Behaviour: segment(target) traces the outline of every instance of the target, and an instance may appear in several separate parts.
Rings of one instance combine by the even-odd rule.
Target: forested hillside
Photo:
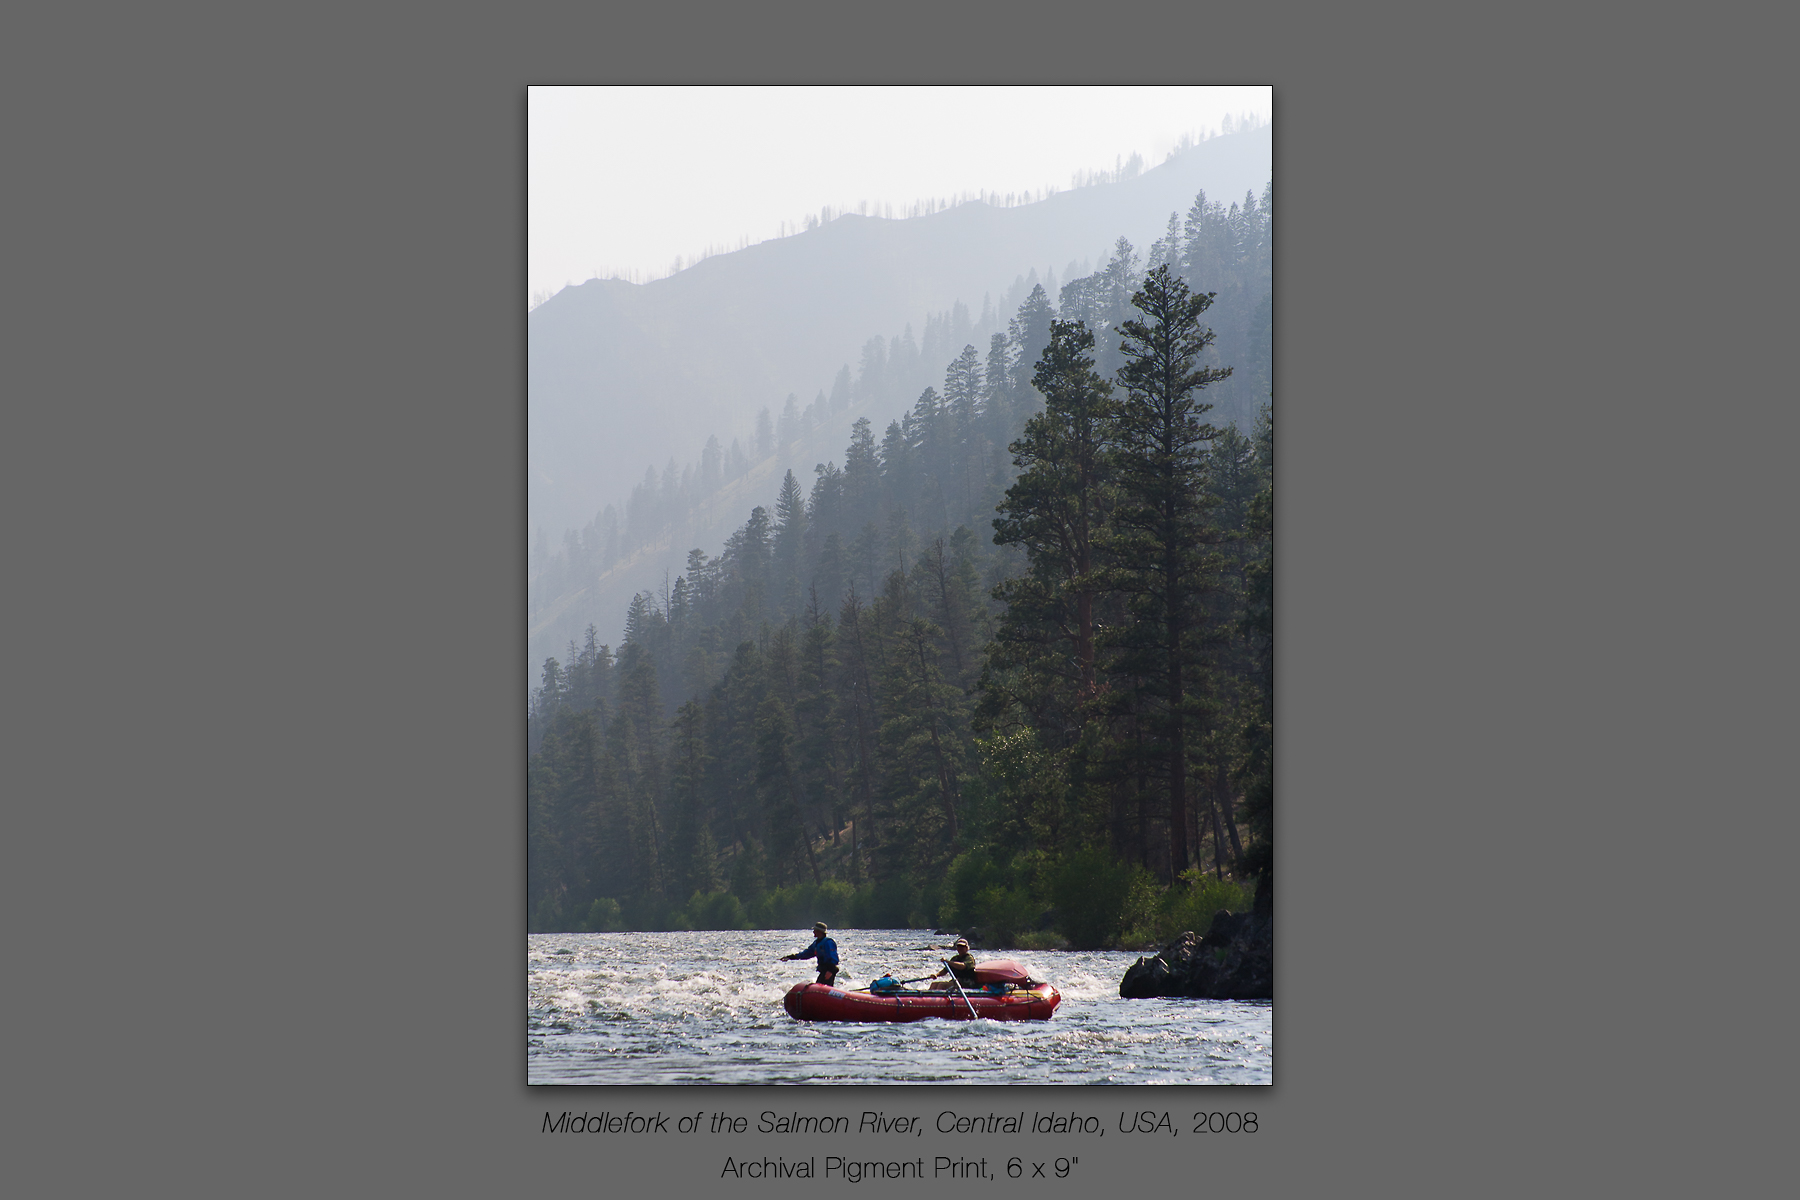
[[[943,348],[956,319],[927,332],[942,374],[884,429],[859,416],[841,454],[803,478],[788,469],[714,554],[696,547],[668,586],[632,598],[616,653],[590,625],[583,642],[544,662],[529,714],[529,917],[531,930],[805,925],[816,918],[863,927],[957,923],[995,944],[1097,947],[1203,928],[1213,909],[1272,897],[1272,194],[1228,206],[1199,195],[1143,255],[1121,236],[1105,266],[1048,291],[1035,285],[985,344]],[[821,437],[889,367],[886,347],[871,347],[856,374],[844,367],[831,391],[767,417],[752,449],[707,444],[697,470],[645,481],[626,516],[566,547],[566,554],[622,555],[672,509],[747,489],[781,442]]]
[[[593,623],[604,641],[616,642],[629,596],[646,589],[660,591],[682,568],[687,548],[719,546],[755,504],[767,504],[788,468],[808,481],[815,465],[840,456],[854,418],[868,417],[878,433],[910,407],[967,343],[984,355],[1035,286],[1043,286],[1053,305],[1070,282],[1104,271],[1120,235],[1133,239],[1142,258],[1174,213],[1179,225],[1200,190],[1229,210],[1254,211],[1271,162],[1269,129],[1251,127],[1189,146],[1147,171],[1135,165],[1031,203],[973,199],[904,216],[826,212],[798,233],[709,258],[645,285],[598,278],[563,290],[528,314],[529,662],[557,653]],[[1239,297],[1223,282],[1212,315],[1222,354],[1241,364],[1262,291]],[[1219,386],[1218,412],[1248,430],[1256,402],[1246,380],[1235,376]]]

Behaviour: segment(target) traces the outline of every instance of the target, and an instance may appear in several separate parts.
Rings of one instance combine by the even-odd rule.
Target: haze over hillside
[[[904,221],[845,214],[800,234],[720,255],[648,285],[597,279],[559,293],[529,314],[528,516],[532,537],[553,547],[611,505],[622,515],[632,487],[670,462],[694,464],[709,436],[749,443],[759,409],[780,412],[790,394],[804,407],[858,365],[871,338],[910,338],[917,365],[899,385],[939,384],[964,335],[982,352],[990,332],[1004,330],[1022,277],[1066,282],[1070,262],[1098,271],[1123,235],[1143,253],[1203,190],[1212,201],[1240,202],[1272,177],[1271,130],[1266,127],[1205,141],[1132,179],[1063,192],[1036,204],[1000,209],[977,201]],[[786,468],[809,485],[814,463],[841,458],[852,420],[867,415],[878,431],[915,398],[897,391],[808,410],[806,428],[782,438],[782,453],[735,473],[682,528],[607,572],[608,578],[532,611],[532,661],[560,650],[590,620],[612,641],[630,595],[673,579],[693,545],[711,552],[753,505],[768,504]]]

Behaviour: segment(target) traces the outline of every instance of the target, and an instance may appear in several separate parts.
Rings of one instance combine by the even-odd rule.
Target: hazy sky
[[[1160,163],[1183,135],[1217,131],[1225,115],[1272,117],[1269,87],[743,87],[531,87],[528,105],[528,292],[552,291],[597,275],[665,276],[677,255],[692,262],[709,246],[728,249],[793,231],[824,206],[852,210],[862,201],[899,210],[915,201],[964,193],[1068,189],[1075,171],[1109,170],[1136,151],[1150,168]]]

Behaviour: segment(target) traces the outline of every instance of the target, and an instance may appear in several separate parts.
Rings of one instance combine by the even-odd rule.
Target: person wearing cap
[[[967,988],[976,986],[974,971],[976,963],[970,951],[970,945],[966,938],[958,938],[953,946],[957,953],[947,961],[947,967],[935,973],[933,979],[953,972],[957,981]]]
[[[781,962],[817,957],[819,970],[817,983],[832,985],[838,972],[839,958],[836,942],[827,935],[827,926],[822,922],[817,922],[813,928],[814,942],[803,951],[782,957]]]

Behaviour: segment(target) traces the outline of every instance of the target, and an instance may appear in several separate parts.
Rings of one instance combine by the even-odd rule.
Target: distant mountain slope
[[[1207,141],[1132,180],[1063,192],[1037,204],[1003,209],[975,202],[906,221],[846,215],[807,232],[705,260],[675,275],[644,285],[598,279],[564,290],[529,314],[528,520],[556,541],[562,530],[589,522],[603,505],[620,503],[648,466],[693,460],[709,433],[728,443],[765,405],[778,410],[789,392],[811,398],[874,335],[891,336],[960,301],[979,311],[983,294],[1002,297],[1014,279],[1031,269],[1061,271],[1071,259],[1103,265],[1117,236],[1125,235],[1142,251],[1163,232],[1170,212],[1185,213],[1199,191],[1229,204],[1272,178],[1271,130],[1267,127]],[[840,452],[847,428],[829,437]],[[642,569],[660,579],[661,567]]]
[[[587,625],[595,625],[601,642],[617,645],[630,598],[643,591],[659,594],[682,573],[688,549],[700,547],[710,556],[718,554],[727,538],[742,525],[754,506],[772,507],[783,476],[791,468],[805,491],[814,483],[814,463],[842,462],[851,424],[859,417],[872,416],[868,404],[856,401],[850,408],[771,456],[755,462],[743,476],[728,482],[695,506],[678,525],[648,545],[638,548],[576,590],[550,597],[540,610],[534,604],[528,618],[527,668],[534,683],[545,658],[565,655],[569,642],[580,643]]]

